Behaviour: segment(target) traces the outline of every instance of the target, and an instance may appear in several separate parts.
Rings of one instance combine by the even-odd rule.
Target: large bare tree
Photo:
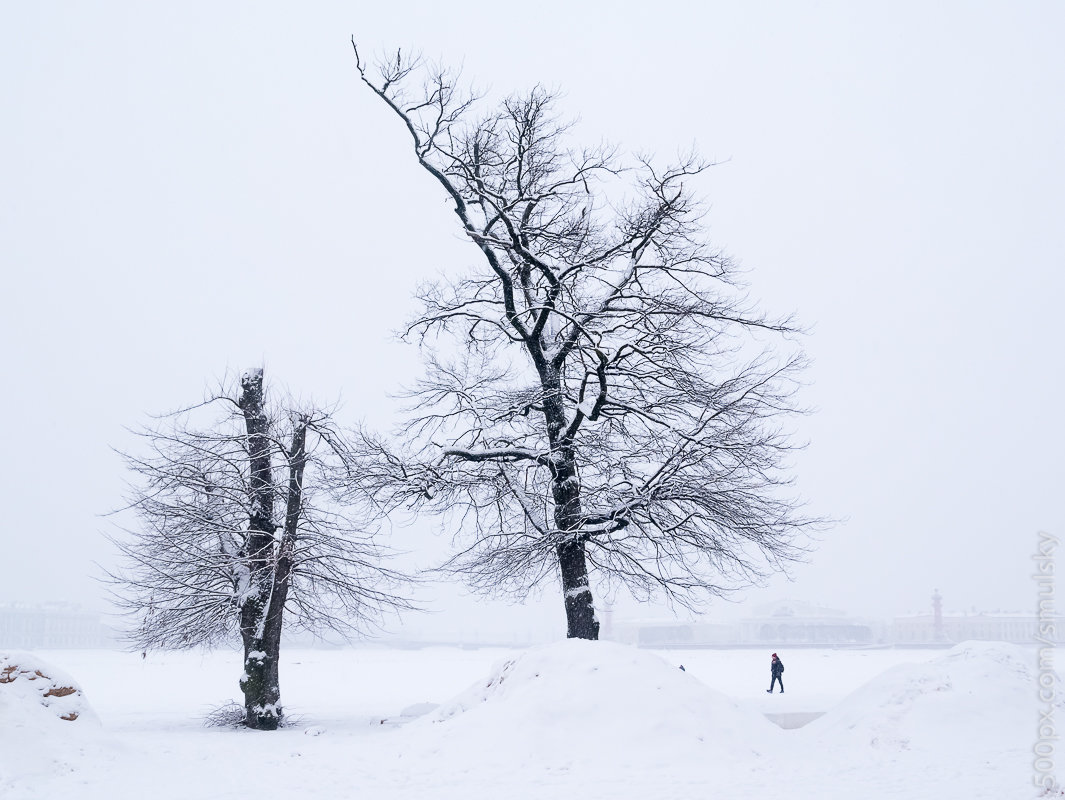
[[[327,411],[273,407],[266,400],[261,368],[243,374],[238,392],[224,391],[200,405],[162,418],[156,425],[139,431],[140,445],[123,455],[132,473],[129,503],[138,523],[113,539],[123,555],[123,566],[111,574],[119,605],[135,618],[129,636],[141,649],[176,648],[227,643],[239,637],[243,647],[244,725],[257,729],[276,729],[283,715],[279,679],[279,654],[284,621],[311,631],[333,630],[348,635],[389,609],[410,607],[394,590],[401,576],[383,566],[383,554],[365,515],[350,444]]]
[[[369,64],[353,41],[358,74],[409,137],[416,160],[448,200],[479,261],[465,274],[448,276],[420,291],[422,310],[406,332],[418,338],[427,357],[427,373],[411,392],[410,417],[398,442],[377,441],[376,489],[386,503],[456,515],[458,552],[447,564],[481,589],[526,591],[549,576],[560,575],[569,637],[598,638],[589,569],[638,593],[658,593],[690,605],[759,578],[802,553],[797,533],[808,524],[786,486],[784,459],[791,446],[780,419],[795,410],[792,400],[802,356],[789,337],[793,324],[761,315],[741,296],[731,263],[710,245],[691,186],[707,166],[693,154],[662,168],[647,159],[623,160],[611,146],[575,147],[552,93],[538,87],[490,106],[462,88],[456,73],[401,54]]]

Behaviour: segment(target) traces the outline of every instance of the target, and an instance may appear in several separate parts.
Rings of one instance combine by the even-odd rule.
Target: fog
[[[5,302],[0,321],[3,373],[3,565],[0,602],[63,600],[106,611],[100,568],[114,559],[103,514],[121,504],[125,474],[113,449],[129,445],[128,427],[200,397],[209,384],[246,366],[264,364],[269,378],[308,398],[343,401],[342,420],[386,427],[395,422],[393,394],[419,374],[418,350],[393,336],[413,309],[411,293],[421,280],[475,261],[440,190],[416,166],[399,123],[357,80],[349,36],[370,52],[406,46],[463,68],[468,79],[496,94],[540,84],[561,89],[580,138],[666,158],[693,145],[716,163],[700,184],[714,241],[744,266],[751,296],[772,313],[796,312],[813,362],[800,400],[815,410],[795,426],[808,447],[794,457],[794,474],[812,512],[840,519],[790,574],[711,606],[710,615],[732,616],[785,595],[870,616],[924,610],[937,587],[948,609],[1034,609],[1031,562],[1039,530],[1065,533],[1061,503],[1062,267],[1065,262],[1065,59],[1060,44],[1065,8],[1058,3],[548,3],[462,4],[23,3],[7,9],[0,59],[0,248]],[[438,586],[425,596],[434,613],[404,618],[411,635],[483,636],[515,625],[539,635],[564,635],[562,604],[553,590],[518,606],[468,597],[460,587]],[[448,551],[449,540],[422,523],[393,531],[393,544],[426,564]],[[619,614],[660,617],[671,611],[617,597]]]

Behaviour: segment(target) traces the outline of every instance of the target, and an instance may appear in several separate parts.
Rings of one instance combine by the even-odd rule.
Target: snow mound
[[[0,790],[12,776],[55,774],[69,769],[68,758],[76,756],[82,751],[86,736],[99,731],[99,721],[76,682],[60,670],[29,653],[21,652],[0,652]]]
[[[978,761],[1022,746],[1032,738],[1035,725],[1036,674],[1033,654],[1017,646],[998,642],[966,642],[928,663],[898,665],[874,678],[805,729],[820,749],[857,754],[863,752],[890,758],[908,752],[943,759]]]
[[[66,674],[29,653],[19,652],[0,652],[0,706],[4,711],[5,721],[11,720],[17,723],[20,718],[29,721],[42,715],[68,722],[97,720],[77,683]]]
[[[407,734],[420,735],[425,757],[438,757],[469,762],[471,767],[534,768],[558,771],[601,768],[614,773],[637,769],[678,767],[686,771],[737,759],[758,761],[763,753],[767,755],[783,732],[758,713],[743,708],[658,656],[614,643],[568,640],[535,648],[497,665],[488,677],[408,727]]]

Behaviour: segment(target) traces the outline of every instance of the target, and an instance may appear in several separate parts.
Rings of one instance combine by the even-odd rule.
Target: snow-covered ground
[[[203,727],[202,718],[213,707],[235,697],[240,658],[229,652],[148,655],[95,651],[42,652],[39,662],[74,678],[88,700],[83,721],[31,721],[0,688],[0,799],[278,798],[296,793],[321,800],[362,797],[389,798],[544,798],[564,792],[582,800],[644,798],[890,798],[949,800],[1033,798],[1031,751],[1038,721],[1034,651],[1001,644],[970,643],[948,651],[778,650],[786,665],[784,694],[767,695],[769,652],[740,650],[648,652],[613,644],[570,641],[524,651],[440,649],[291,650],[284,654],[281,674],[283,699],[294,725],[275,733]],[[803,727],[786,730],[766,719],[803,718],[826,713]]]

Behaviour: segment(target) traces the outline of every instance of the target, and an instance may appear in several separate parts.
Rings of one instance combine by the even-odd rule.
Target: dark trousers
[[[782,679],[782,675],[773,675],[771,683],[770,692],[772,692],[775,685],[779,682],[781,694],[784,690]]]

